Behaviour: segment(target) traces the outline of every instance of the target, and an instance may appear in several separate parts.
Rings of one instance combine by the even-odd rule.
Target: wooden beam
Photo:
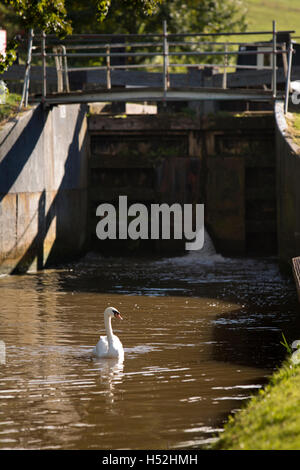
[[[92,91],[61,93],[56,93],[48,94],[45,103],[51,105],[78,103],[106,102],[115,101],[123,102],[130,101],[134,102],[153,101],[185,101],[218,100],[255,100],[268,102],[273,100],[271,91],[247,89],[224,90],[215,88],[198,88],[200,89],[193,88],[169,89],[165,92],[159,88],[154,88],[142,87],[140,88],[120,88],[122,89],[113,88],[110,90],[101,89]],[[32,101],[36,102],[40,101],[40,97],[36,96]]]
[[[299,303],[300,301],[300,257],[294,257],[296,258],[292,258],[292,264],[294,279],[295,280],[298,297]]]
[[[159,87],[163,86],[162,74],[158,72],[115,70],[111,70],[111,86],[136,86]],[[253,87],[267,85],[271,85],[271,74],[269,70],[245,70],[229,73],[227,75],[227,86],[232,88],[245,87],[249,86]],[[204,85],[203,78],[203,69],[191,69],[189,73],[169,73],[170,87],[179,87],[198,88]],[[93,87],[106,86],[107,82],[106,70],[86,69],[85,73],[86,77],[84,87],[93,89]],[[25,69],[25,65],[12,65],[2,76],[3,80],[11,81],[24,79]],[[33,82],[41,82],[41,66],[32,66],[30,80]],[[47,82],[52,83],[57,83],[57,73],[55,67],[47,67]],[[222,87],[223,74],[214,74],[211,78],[213,87]],[[283,69],[278,69],[277,84],[285,83],[285,75]],[[300,75],[300,67],[295,66],[292,71],[292,80],[298,79]],[[70,81],[77,73],[73,71],[69,73]]]

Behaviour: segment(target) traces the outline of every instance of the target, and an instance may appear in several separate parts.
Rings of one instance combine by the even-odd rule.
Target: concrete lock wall
[[[300,149],[292,140],[287,131],[287,125],[284,114],[283,102],[277,102],[275,106],[276,130],[276,145],[277,167],[277,213],[278,253],[280,262],[282,266],[291,265],[292,258],[300,255],[300,159]]]
[[[14,273],[36,268],[40,269],[57,261],[79,253],[83,248],[86,240],[87,200],[87,157],[88,153],[87,142],[86,105],[61,105],[45,111],[39,106],[24,113],[14,122],[10,121],[0,130],[0,272]]]

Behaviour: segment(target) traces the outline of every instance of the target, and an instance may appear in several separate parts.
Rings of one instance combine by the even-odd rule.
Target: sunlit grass
[[[288,126],[289,133],[295,143],[300,147],[300,108],[299,110],[295,106],[291,107],[290,112],[287,114],[286,119]]]
[[[299,21],[300,15],[300,2],[297,0],[251,0],[244,0],[244,4],[248,10],[247,18],[249,31],[272,31],[272,21],[275,19],[277,30],[294,30],[296,35],[300,35]],[[269,38],[266,36],[257,36],[255,40],[265,40]]]
[[[0,122],[2,122],[8,119],[17,113],[21,97],[19,94],[11,93],[10,92],[6,98],[6,103],[2,104],[0,104]]]
[[[300,449],[300,415],[299,411],[300,403],[300,365],[292,365],[291,361],[287,361],[273,376],[269,384],[254,397],[250,400],[246,406],[239,412],[235,416],[230,418],[220,438],[213,446],[215,449],[228,450],[296,450]]]

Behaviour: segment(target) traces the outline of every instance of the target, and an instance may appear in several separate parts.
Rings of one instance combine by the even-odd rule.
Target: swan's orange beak
[[[116,313],[115,316],[115,317],[120,319],[123,320],[123,319],[120,313]]]

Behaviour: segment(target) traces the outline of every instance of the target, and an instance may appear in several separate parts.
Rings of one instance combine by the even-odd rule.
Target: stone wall
[[[276,145],[277,167],[277,205],[278,219],[277,223],[278,241],[278,249],[279,259],[282,266],[286,266],[291,265],[292,258],[300,255],[300,187],[299,183],[300,179],[300,149],[293,141],[289,135],[287,125],[284,114],[284,107],[283,102],[278,101],[275,106],[276,128]]]
[[[88,152],[87,141],[86,107],[81,105],[67,105],[45,110],[39,106],[19,115],[15,121],[10,121],[0,130],[0,272],[17,272],[41,268],[79,253],[83,249],[86,239],[87,177],[87,158]]]

